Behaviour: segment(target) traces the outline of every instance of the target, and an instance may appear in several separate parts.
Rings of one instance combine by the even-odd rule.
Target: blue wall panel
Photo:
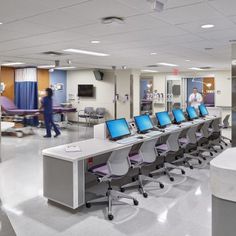
[[[61,90],[54,90],[54,96],[53,101],[54,99],[54,105],[60,105],[60,103],[62,103],[66,102],[67,88],[67,72],[65,71],[59,70],[55,70],[55,71],[50,73],[50,85],[52,85],[54,86],[59,83],[63,85],[63,89]]]

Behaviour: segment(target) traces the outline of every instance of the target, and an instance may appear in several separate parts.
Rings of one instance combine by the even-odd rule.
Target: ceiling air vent
[[[153,65],[148,65],[145,67],[152,68],[156,68],[160,66],[155,64]]]
[[[208,70],[213,68],[209,66],[205,66],[207,67],[199,67],[199,69],[204,70]]]
[[[123,24],[125,22],[124,18],[115,16],[108,16],[110,17],[105,17],[101,19],[102,24],[110,24],[114,23]]]
[[[42,54],[52,56],[62,56],[67,54],[59,52],[51,51],[47,51],[45,52],[40,53]]]

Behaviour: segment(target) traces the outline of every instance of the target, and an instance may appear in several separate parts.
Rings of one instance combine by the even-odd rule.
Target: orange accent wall
[[[49,87],[50,83],[49,76],[49,71],[45,69],[39,69],[37,70],[38,84],[38,91],[41,92],[39,91],[44,91],[45,89]]]
[[[14,72],[14,68],[8,67],[1,67],[0,81],[4,83],[6,87],[4,93],[3,91],[2,96],[6,96],[7,97],[13,101],[14,101]]]

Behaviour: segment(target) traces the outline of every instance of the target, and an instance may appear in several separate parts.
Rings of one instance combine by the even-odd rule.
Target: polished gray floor
[[[48,204],[47,200],[42,196],[42,161],[41,150],[45,148],[69,142],[88,138],[92,136],[92,128],[82,128],[75,127],[63,131],[63,133],[59,138],[46,139],[42,138],[43,130],[36,130],[36,135],[25,137],[21,139],[13,137],[3,137],[1,148],[3,162],[0,165],[0,196],[2,200],[2,208],[6,212],[15,231],[17,236],[51,236],[55,235],[72,236],[84,235],[88,236],[92,235],[101,236],[107,235],[118,236],[130,235],[171,236],[211,236],[211,196],[209,184],[209,171],[207,165],[205,168],[192,170],[186,169],[186,176],[182,176],[176,175],[176,182],[173,186],[164,175],[160,178],[166,185],[165,189],[161,190],[156,190],[155,184],[150,184],[148,187],[149,198],[145,199],[134,190],[127,192],[139,199],[139,206],[128,205],[129,201],[125,201],[123,205],[115,205],[113,209],[115,218],[112,222],[103,219],[106,214],[106,208],[100,204],[89,209],[83,207],[75,211],[72,211],[53,204]],[[102,185],[97,185],[87,190],[89,197],[104,193],[106,186]],[[8,235],[12,235],[10,231]]]

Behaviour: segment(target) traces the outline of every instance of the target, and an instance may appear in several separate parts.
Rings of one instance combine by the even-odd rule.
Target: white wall
[[[112,70],[104,70],[104,77],[103,81],[98,81],[96,80],[92,70],[83,70],[79,71],[67,71],[67,99],[69,99],[69,94],[74,95],[76,101],[73,101],[73,105],[77,108],[78,111],[90,106],[95,108],[100,107],[105,107],[107,112],[106,118],[109,119],[114,117],[114,105],[113,101],[114,95],[114,74]],[[94,98],[83,98],[81,96],[78,102],[77,92],[78,94],[78,84],[93,84],[95,88],[96,94]],[[78,114],[71,114],[69,118],[70,120],[77,121]]]

